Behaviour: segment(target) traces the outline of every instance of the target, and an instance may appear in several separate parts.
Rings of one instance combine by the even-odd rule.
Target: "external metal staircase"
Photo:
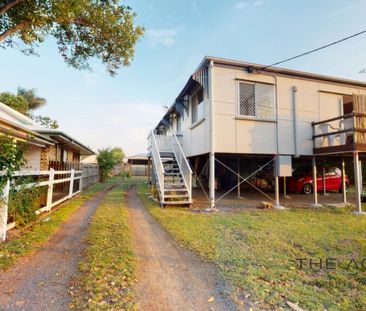
[[[192,204],[192,171],[188,161],[185,156],[178,138],[175,134],[173,136],[159,135],[152,133],[150,136],[150,144],[154,178],[158,193],[160,202],[162,206],[170,205],[171,206],[181,206]]]

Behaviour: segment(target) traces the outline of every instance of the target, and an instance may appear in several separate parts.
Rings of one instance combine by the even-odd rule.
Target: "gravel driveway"
[[[174,243],[170,236],[161,228],[147,211],[136,194],[135,189],[131,189],[127,198],[128,202],[130,222],[134,238],[135,250],[138,260],[138,273],[137,277],[139,281],[136,288],[138,299],[139,310],[163,311],[186,310],[192,311],[197,310],[223,310],[228,311],[237,309],[228,297],[227,290],[222,283],[218,281],[216,270],[211,264],[204,262],[192,252]]]
[[[34,310],[41,311],[69,310],[68,307],[71,301],[71,297],[68,292],[72,279],[78,272],[78,264],[81,260],[82,252],[84,245],[84,236],[87,230],[90,218],[109,189],[103,192],[99,192],[91,199],[85,203],[75,212],[70,217],[41,249],[36,253],[20,259],[13,267],[6,271],[0,273],[0,310],[23,310],[30,311]]]

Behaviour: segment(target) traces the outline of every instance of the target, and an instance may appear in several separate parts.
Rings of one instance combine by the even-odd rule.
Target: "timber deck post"
[[[275,173],[274,179],[275,193],[275,197],[274,208],[281,210],[286,208],[280,204],[279,184],[280,166],[279,155],[278,155],[276,156],[275,157],[275,166],[274,175]]]
[[[361,185],[361,174],[359,156],[358,151],[354,151],[353,155],[354,167],[354,178],[356,197],[356,206],[357,212],[356,210],[355,214],[362,215],[366,215],[366,213],[362,211],[361,192],[362,192]]]
[[[213,92],[213,61],[210,61],[209,68],[209,91],[210,113],[210,145],[209,168],[209,184],[210,196],[209,194],[210,202],[210,208],[215,208],[215,130],[215,126],[214,122],[215,118]]]
[[[343,157],[342,160],[342,166],[341,164],[342,172],[342,199],[343,203],[347,204],[347,200],[346,185],[346,180],[345,175],[346,177],[345,168],[345,161]]]
[[[312,164],[313,182],[313,187],[314,203],[310,205],[312,206],[310,207],[321,207],[322,205],[318,203],[318,199],[317,182],[317,173],[316,162],[316,158],[315,155],[312,159]]]

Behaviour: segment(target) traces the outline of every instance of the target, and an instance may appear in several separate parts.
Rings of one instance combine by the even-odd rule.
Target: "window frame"
[[[68,153],[69,153],[67,149],[61,148],[61,157],[60,161],[63,162],[68,162]]]
[[[258,81],[240,80],[237,81],[236,90],[236,118],[241,119],[245,119],[257,121],[271,122],[275,122],[276,118],[275,112],[276,98],[276,92],[275,85],[271,83],[262,82]],[[254,85],[254,93],[255,91],[255,85],[258,84],[267,85],[272,87],[273,96],[272,111],[272,117],[268,118],[261,118],[257,116],[257,110],[256,93],[253,94],[255,95],[254,102],[254,106],[255,104],[254,110],[256,115],[255,116],[245,115],[240,113],[240,83],[243,83],[250,84]]]
[[[203,87],[201,87],[194,91],[190,97],[191,116],[191,126],[193,126],[200,123],[201,122],[205,119],[205,96]],[[196,106],[197,111],[196,112],[197,120],[193,121],[193,112],[194,100],[192,99],[197,98],[198,93],[202,90],[202,101],[200,102],[199,103],[197,99]],[[199,105],[201,104],[203,105],[202,108],[203,112],[201,117],[199,114]]]
[[[176,118],[176,133],[180,134],[182,131],[182,117],[179,115],[177,115]]]

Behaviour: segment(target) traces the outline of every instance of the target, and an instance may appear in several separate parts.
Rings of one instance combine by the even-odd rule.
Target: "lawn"
[[[127,219],[128,215],[127,204],[125,198],[125,194],[130,182],[123,182],[108,193],[93,215],[92,220],[87,236],[88,247],[86,249],[84,259],[80,264],[81,276],[76,280],[77,288],[71,288],[70,292],[75,296],[71,307],[80,310],[135,310],[134,296],[132,286],[135,281],[135,257],[133,251],[132,238]]]
[[[205,214],[192,212],[188,209],[174,208],[163,209],[145,196],[146,186],[139,183],[139,194],[150,212],[167,231],[180,243],[195,251],[202,257],[215,263],[224,279],[233,286],[233,298],[239,303],[248,298],[260,310],[265,309],[288,308],[287,302],[296,303],[302,308],[309,310],[364,310],[366,305],[366,217],[356,216],[345,209],[324,209],[320,210],[304,209],[293,209],[284,211],[266,210],[249,210],[237,213],[224,213]],[[315,264],[322,259],[322,268]],[[305,259],[302,267],[300,267],[300,259]],[[310,268],[310,259],[314,264]]]
[[[70,200],[57,207],[55,211],[50,214],[46,214],[42,216],[43,222],[42,220],[29,228],[21,231],[19,236],[0,244],[0,271],[8,268],[15,263],[16,259],[39,249],[46,240],[59,228],[62,223],[68,219],[73,212],[89,199],[97,192],[102,190],[110,184],[105,183],[97,183],[82,193],[74,197]]]

